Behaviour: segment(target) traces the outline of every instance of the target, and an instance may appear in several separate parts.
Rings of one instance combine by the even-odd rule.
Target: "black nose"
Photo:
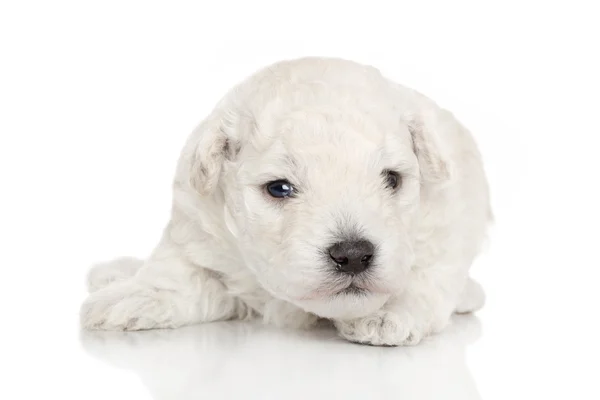
[[[346,241],[337,243],[329,248],[329,255],[336,264],[336,267],[339,271],[351,274],[359,274],[368,268],[372,260],[374,251],[374,246],[370,241],[364,240],[360,240],[356,241]]]

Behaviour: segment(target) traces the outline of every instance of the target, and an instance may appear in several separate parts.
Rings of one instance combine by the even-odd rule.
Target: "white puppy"
[[[194,323],[256,317],[279,326],[310,327],[321,319],[332,320],[341,336],[351,341],[379,345],[417,344],[425,335],[442,330],[453,312],[472,312],[483,305],[483,292],[467,273],[481,246],[491,217],[487,183],[477,147],[469,132],[449,113],[421,94],[391,82],[371,67],[339,59],[306,58],[277,63],[253,75],[226,95],[190,137],[181,154],[174,183],[172,216],[158,245],[147,260],[122,259],[93,268],[89,276],[90,295],[81,308],[81,324],[88,329],[121,330],[172,328]]]

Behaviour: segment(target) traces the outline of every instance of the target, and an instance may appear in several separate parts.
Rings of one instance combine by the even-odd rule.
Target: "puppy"
[[[470,133],[447,111],[419,93],[388,80],[377,69],[342,59],[307,58],[280,62],[256,73],[229,92],[190,136],[181,153],[174,181],[172,215],[157,246],[145,261],[125,258],[95,267],[88,273],[90,294],[80,310],[83,328],[105,330],[135,330],[166,328],[220,320],[257,318],[278,326],[308,328],[323,320],[331,320],[344,339],[374,345],[409,345],[445,328],[454,312],[464,313],[478,310],[484,303],[483,289],[468,276],[470,266],[480,250],[491,216],[487,183],[478,149]]]

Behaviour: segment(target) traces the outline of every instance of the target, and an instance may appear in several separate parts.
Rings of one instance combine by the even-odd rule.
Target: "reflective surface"
[[[113,332],[82,332],[80,340],[87,353],[113,366],[134,372],[141,379],[152,399],[185,399],[190,398],[233,399],[241,398],[260,399],[370,399],[374,398],[463,399],[480,399],[475,383],[466,364],[465,355],[467,346],[480,336],[480,322],[475,316],[457,316],[448,330],[415,347],[395,348],[372,347],[348,343],[338,338],[333,330],[327,328],[311,331],[285,331],[252,323],[228,322],[201,325],[174,330],[117,333]]]

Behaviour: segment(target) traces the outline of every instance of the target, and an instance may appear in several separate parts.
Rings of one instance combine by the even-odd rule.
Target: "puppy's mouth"
[[[366,289],[358,286],[353,283],[350,284],[350,285],[334,294],[339,295],[365,295],[369,293],[369,290]]]
[[[368,283],[356,278],[349,278],[334,283],[313,292],[311,297],[334,297],[347,295],[350,296],[365,296],[374,291],[370,288]]]

